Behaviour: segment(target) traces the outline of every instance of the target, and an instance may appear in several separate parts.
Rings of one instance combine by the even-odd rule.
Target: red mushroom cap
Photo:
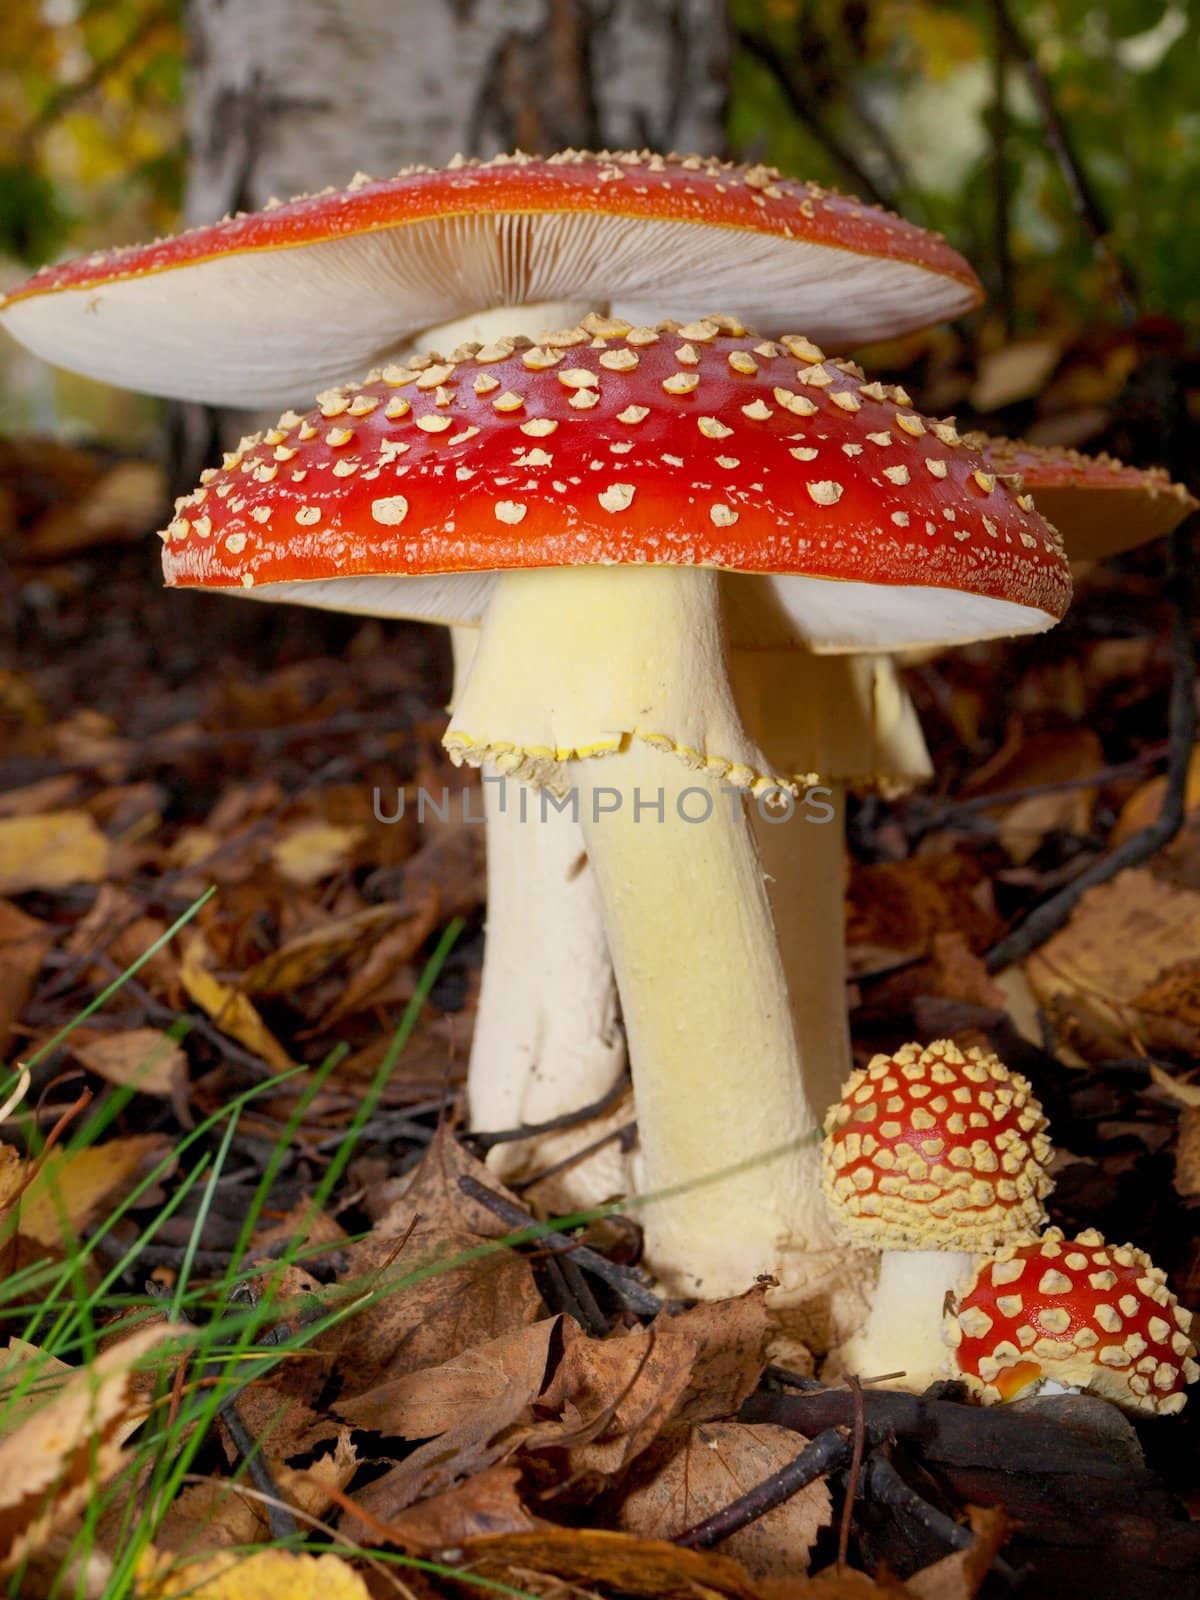
[[[37,273],[4,301],[8,331],[49,360],[131,388],[224,404],[279,404],[387,358],[423,330],[480,310],[545,301],[617,302],[638,318],[661,315],[665,302],[686,317],[723,303],[764,327],[802,326],[840,348],[959,316],[983,296],[970,267],[944,240],[892,214],[759,166],[734,166],[698,157],[568,152],[548,159],[508,156],[436,170],[415,168],[383,182],[359,176],[344,190],[303,197],[156,242],[87,256]]]
[[[1181,1410],[1185,1402],[1184,1388],[1200,1375],[1189,1333],[1192,1317],[1167,1288],[1164,1275],[1140,1249],[1106,1245],[1100,1233],[1090,1229],[1069,1242],[1059,1229],[1049,1229],[1042,1238],[1006,1249],[997,1259],[983,1261],[945,1328],[962,1377],[985,1403],[1011,1399],[1031,1383],[1044,1379],[1093,1391],[1132,1411],[1165,1414]]]
[[[1045,1135],[1046,1119],[1025,1078],[1008,1070],[995,1055],[973,1048],[964,1054],[951,1041],[938,1041],[926,1048],[911,1043],[892,1056],[880,1055],[852,1074],[826,1120],[823,1171],[826,1196],[846,1235],[857,1244],[873,1249],[981,1251],[1032,1233],[1046,1221],[1043,1201],[1052,1186],[1045,1170],[1052,1151]]]
[[[1048,447],[978,433],[965,436],[970,444],[987,456],[994,472],[1005,478],[1015,475],[1017,485],[1033,495],[1039,511],[1058,528],[1071,560],[1100,559],[1168,534],[1196,509],[1197,502],[1184,485],[1174,482],[1162,468],[1134,468],[1107,454],[1091,456],[1063,447]]]
[[[245,441],[182,502],[164,537],[167,582],[218,588],[372,576],[493,573],[500,569],[628,563],[702,565],[775,576],[779,599],[805,635],[824,648],[868,648],[1038,629],[1060,617],[1069,599],[1069,576],[1056,536],[1025,499],[1010,494],[950,426],[918,417],[901,390],[863,381],[855,368],[825,360],[807,339],[787,336],[781,345],[718,329],[720,320],[642,329],[594,319],[537,347],[523,340],[465,347],[449,360],[429,356],[320,396],[320,408]]]

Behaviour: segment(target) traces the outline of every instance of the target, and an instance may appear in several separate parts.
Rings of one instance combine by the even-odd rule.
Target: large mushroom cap
[[[285,415],[276,429],[246,441],[181,504],[165,536],[164,566],[169,584],[248,588],[264,597],[463,622],[478,620],[492,574],[502,569],[610,565],[705,566],[763,575],[798,632],[818,650],[882,649],[1041,630],[1062,616],[1071,592],[1061,545],[1027,500],[1008,491],[950,426],[918,417],[902,390],[862,381],[855,368],[826,360],[807,338],[760,341],[726,319],[640,329],[594,319],[539,346],[520,340],[465,347],[448,360],[428,357],[324,394],[315,412]]]
[[[2,314],[8,331],[46,359],[117,384],[181,398],[250,406],[292,400],[387,358],[424,330],[480,310],[543,301],[620,302],[628,315],[657,315],[666,301],[685,317],[725,304],[768,329],[799,325],[840,349],[957,316],[980,302],[981,290],[967,263],[940,238],[880,209],[760,167],[733,166],[696,157],[568,152],[545,160],[514,156],[438,170],[412,169],[384,182],[359,177],[345,190],[304,197],[147,245],[94,254],[38,273],[9,295]]]
[[[890,1250],[971,1251],[994,1249],[1002,1242],[1032,1233],[1046,1221],[1043,1202],[1051,1187],[1046,1170],[1050,1156],[1045,1117],[1025,1078],[1008,1070],[995,1055],[972,1048],[964,1054],[951,1041],[938,1041],[924,1049],[912,1043],[891,1056],[880,1055],[851,1075],[827,1119],[823,1169],[827,1199],[845,1234],[862,1247]]]
[[[1171,533],[1196,507],[1197,502],[1184,485],[1173,481],[1161,468],[1134,468],[1105,453],[1092,456],[1064,447],[1040,445],[974,432],[966,437],[971,446],[985,453],[997,475],[1014,475],[1035,500],[1039,511],[1058,529],[1070,560],[1101,559]]]
[[[1185,1404],[1184,1387],[1197,1380],[1196,1350],[1190,1338],[1191,1315],[1167,1288],[1164,1275],[1143,1252],[1129,1245],[1110,1247],[1094,1229],[1067,1241],[1059,1229],[1049,1229],[1042,1238],[1007,1249],[998,1258],[983,1262],[945,1329],[962,1376],[985,1404],[1013,1398],[1029,1385],[1044,1379],[1096,1392],[1134,1412],[1170,1414]]]

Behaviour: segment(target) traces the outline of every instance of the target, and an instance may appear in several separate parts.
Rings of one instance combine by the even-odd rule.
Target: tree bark
[[[726,0],[391,0],[384,6],[376,0],[191,0],[189,125],[191,160],[186,210],[193,225],[329,184],[341,187],[359,168],[384,177],[406,163],[442,164],[457,152],[484,157],[515,147],[545,154],[564,147],[649,147],[711,153],[721,150],[730,47]]]

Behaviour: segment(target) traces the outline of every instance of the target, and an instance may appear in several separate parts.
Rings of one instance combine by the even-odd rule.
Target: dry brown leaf
[[[527,1396],[515,1385],[502,1392],[487,1408],[481,1409],[455,1427],[430,1440],[405,1457],[404,1461],[355,1495],[355,1503],[368,1517],[343,1519],[341,1530],[346,1538],[370,1545],[379,1543],[385,1538],[377,1524],[391,1525],[396,1518],[418,1502],[449,1491],[457,1482],[474,1478],[511,1457],[531,1432],[531,1411]]]
[[[145,914],[139,901],[124,889],[114,884],[102,884],[91,909],[65,940],[64,947],[69,955],[84,957],[103,949],[118,968],[123,968],[142,958],[166,931],[166,924]],[[138,970],[138,980],[175,1009],[181,1006],[183,997],[178,975],[178,962],[170,949],[163,945]],[[87,974],[96,981],[106,981],[111,974],[97,966]]]
[[[340,826],[324,822],[311,822],[292,829],[271,847],[271,857],[278,872],[289,882],[300,885],[312,885],[352,865],[355,850],[364,836],[364,829],[357,826]]]
[[[276,1071],[285,1072],[296,1066],[284,1048],[269,1030],[248,998],[237,990],[219,980],[209,969],[210,952],[202,934],[194,931],[185,946],[180,973],[181,982],[188,995],[211,1019],[218,1027]]]
[[[510,1231],[491,1213],[462,1194],[456,1179],[466,1173],[496,1189],[496,1179],[443,1129],[367,1238],[347,1247],[348,1268],[343,1277],[375,1292],[386,1288],[388,1293],[320,1338],[318,1346],[333,1356],[342,1373],[345,1395],[354,1396],[378,1384],[443,1362],[512,1330],[534,1323],[545,1313],[528,1261],[509,1249],[490,1245]],[[469,1253],[473,1258],[452,1266],[445,1265]]]
[[[463,1560],[475,1574],[519,1586],[521,1571],[550,1574],[571,1584],[589,1588],[596,1585],[648,1600],[695,1600],[706,1592],[736,1600],[759,1600],[756,1586],[739,1563],[725,1555],[677,1547],[665,1541],[644,1539],[620,1532],[557,1527],[471,1540],[462,1547]]]
[[[1186,1108],[1180,1113],[1177,1143],[1175,1154],[1174,1187],[1181,1196],[1188,1198],[1200,1195],[1200,1109]]]
[[[798,1433],[771,1425],[716,1422],[692,1427],[655,1447],[638,1465],[636,1486],[624,1496],[617,1513],[618,1526],[636,1535],[672,1539],[750,1491],[797,1457],[806,1442]],[[806,1569],[817,1535],[831,1521],[831,1495],[825,1482],[815,1482],[721,1543],[722,1553],[739,1560],[754,1577],[787,1577]]]
[[[337,1413],[356,1426],[407,1439],[428,1439],[467,1422],[484,1410],[504,1402],[509,1392],[518,1392],[530,1403],[541,1393],[545,1381],[551,1341],[563,1318],[555,1317],[509,1331],[477,1347],[469,1347],[449,1361],[375,1387],[337,1406]]]
[[[541,1524],[528,1513],[519,1496],[520,1469],[512,1466],[496,1466],[478,1472],[462,1485],[430,1497],[387,1520],[389,1539],[411,1554],[434,1556],[443,1551],[461,1548],[467,1541],[492,1534],[530,1532]]]
[[[338,918],[294,938],[242,974],[238,986],[247,994],[285,994],[311,984],[367,939],[375,939],[399,917],[402,908],[393,904],[369,907],[345,917]]]
[[[31,994],[43,961],[55,941],[56,931],[50,925],[28,916],[12,903],[0,899],[0,1059],[4,1059],[13,1025],[18,1021]]]
[[[86,810],[69,810],[0,819],[0,894],[15,894],[34,889],[51,890],[77,883],[98,883],[108,872],[109,843]]]
[[[71,1052],[84,1066],[107,1081],[162,1098],[179,1098],[186,1084],[186,1057],[180,1045],[159,1029],[138,1028],[118,1032],[85,1034],[83,1029],[76,1030],[70,1041]]]
[[[139,1330],[109,1348],[67,1382],[49,1402],[0,1442],[0,1572],[8,1573],[74,1515],[121,1468],[124,1458],[123,1443],[145,1415],[135,1380],[135,1366],[148,1352],[178,1330],[161,1323]]]
[[[0,1434],[8,1435],[30,1416],[42,1408],[53,1395],[58,1393],[77,1369],[22,1339],[10,1337],[0,1360]]]
[[[703,1421],[732,1413],[756,1386],[762,1371],[768,1322],[764,1289],[755,1289],[735,1300],[703,1303],[676,1317],[662,1313],[651,1325],[603,1340],[588,1339],[570,1323],[564,1324],[564,1356],[539,1402],[539,1411],[557,1413],[557,1420],[541,1423],[532,1433],[527,1447],[538,1452],[566,1450],[567,1475],[594,1491],[621,1472],[673,1423]]]
[[[20,1233],[49,1248],[62,1248],[64,1222],[77,1237],[102,1210],[124,1194],[165,1154],[169,1142],[162,1134],[122,1137],[75,1151],[51,1151],[20,1200]]]
[[[315,1556],[264,1548],[249,1555],[226,1553],[208,1560],[180,1565],[160,1563],[158,1570],[144,1573],[135,1592],[137,1600],[223,1600],[372,1600],[361,1576],[340,1557],[330,1554]]]
[[[438,925],[440,913],[440,901],[437,892],[427,888],[418,896],[411,895],[397,908],[403,920],[375,942],[362,963],[341,988],[334,1004],[321,1015],[323,1026],[383,1001],[390,984],[403,972]]]
[[[1147,869],[1130,869],[1086,893],[1069,924],[1029,958],[1025,969],[1040,1003],[1052,1017],[1067,1025],[1078,1048],[1111,1050],[1114,1041],[1126,1049],[1131,1039],[1152,1047],[1200,1043],[1200,894],[1158,881]]]

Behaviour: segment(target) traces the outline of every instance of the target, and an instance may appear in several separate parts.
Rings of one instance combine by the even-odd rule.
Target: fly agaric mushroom
[[[974,433],[966,436],[970,446],[986,453],[997,475],[1018,477],[1026,490],[1034,495],[1040,513],[1060,529],[1070,560],[1094,560],[1117,554],[1171,533],[1198,505],[1184,485],[1172,481],[1163,469],[1130,467],[1109,454],[1087,455],[1073,449],[1035,445],[1025,441]]]
[[[875,656],[844,657],[833,663],[848,681],[837,696],[814,693],[824,662],[805,652],[778,644],[769,652],[748,650],[735,655],[733,668],[746,727],[776,766],[802,755],[794,771],[809,765],[828,790],[829,821],[820,827],[757,827],[802,1053],[822,1054],[831,1102],[851,1063],[845,1004],[844,869],[845,792],[848,787],[874,787],[886,793],[925,781],[932,771],[915,709],[893,661]],[[1192,495],[1159,469],[1130,468],[1113,459],[972,434],[961,442],[985,455],[988,471],[1018,491],[1024,490],[1061,535],[1069,559],[1090,559],[1167,534],[1197,507]],[[909,453],[898,447],[883,471],[901,482],[910,471]],[[893,430],[890,442],[903,447],[904,436]]]
[[[1039,1239],[1013,1246],[981,1264],[944,1328],[959,1373],[984,1405],[1011,1400],[1033,1388],[1084,1390],[1102,1396],[1130,1412],[1163,1415],[1179,1412],[1185,1404],[1184,1388],[1200,1376],[1190,1332],[1192,1316],[1167,1288],[1164,1274],[1142,1251],[1130,1245],[1108,1246],[1098,1232],[1090,1229],[1069,1241],[1054,1227]]]
[[[971,269],[945,241],[887,212],[761,166],[738,166],[696,156],[567,151],[545,159],[506,154],[483,163],[457,159],[444,169],[411,168],[386,181],[359,174],[345,190],[302,197],[145,245],[106,251],[40,271],[1,301],[8,331],[44,358],[119,385],[219,404],[282,404],[390,358],[417,338],[442,346],[519,331],[521,324],[482,327],[479,313],[526,305],[538,328],[566,325],[607,302],[634,321],[663,314],[664,282],[670,281],[671,312],[688,318],[725,304],[765,329],[804,325],[812,336],[842,348],[960,315],[980,303],[981,289]]]
[[[812,1142],[822,1111],[807,1096],[761,872],[736,792],[793,789],[794,777],[769,767],[742,726],[725,666],[726,637],[718,572],[740,573],[816,647],[837,652],[1042,630],[1057,621],[1069,599],[1069,573],[1054,532],[941,428],[844,367],[815,360],[807,339],[759,342],[727,318],[594,336],[568,348],[491,345],[453,362],[389,372],[323,396],[321,413],[292,417],[211,474],[165,533],[167,580],[282,599],[311,584],[357,586],[345,609],[370,609],[371,590],[405,584],[418,615],[482,617],[483,629],[445,741],[452,756],[576,798],[598,885],[634,1062],[644,1190],[660,1196],[647,1209],[647,1257],[672,1286],[713,1297],[742,1288],[761,1272],[804,1273],[800,1255],[829,1243]],[[914,442],[912,483],[873,479],[870,436],[891,427]],[[679,959],[679,918],[688,933],[687,960]]]
[[[578,322],[585,309],[612,305],[634,321],[721,304],[768,329],[798,325],[837,347],[961,315],[983,297],[971,268],[940,238],[881,210],[773,171],[691,156],[570,152],[545,160],[514,156],[407,171],[386,182],[358,176],[346,190],[302,198],[145,246],[97,254],[37,274],[0,304],[5,327],[45,357],[117,383],[226,405],[281,404],[405,349],[417,334],[441,348]],[[566,816],[526,826],[496,785],[484,784],[489,853],[487,944],[468,1078],[471,1123],[484,1131],[544,1121],[597,1100],[619,1075],[623,1054],[598,897],[578,830]],[[369,608],[383,616],[408,616],[409,590],[375,587]],[[808,959],[789,976],[802,1015],[822,976]],[[451,608],[450,621],[458,685],[474,642]],[[312,584],[290,598],[344,609],[347,591]],[[838,663],[812,668],[823,683],[849,676],[842,704],[857,705],[860,682]],[[845,1038],[836,1052],[823,1052],[829,1098],[849,1063]],[[508,1144],[491,1153],[501,1171],[540,1156]],[[608,1166],[575,1188],[574,1204],[601,1197]],[[670,263],[669,306],[662,304],[664,260]],[[774,829],[761,837],[769,856],[780,842]],[[749,634],[760,649],[761,618]]]
[[[903,1372],[891,1385],[919,1392],[947,1372],[947,1355],[940,1331],[945,1299],[963,1287],[977,1255],[1032,1235],[1045,1223],[1044,1200],[1052,1185],[1046,1170],[1051,1154],[1044,1115],[1025,1078],[1008,1070],[995,1055],[974,1048],[964,1053],[945,1039],[926,1047],[907,1045],[891,1056],[879,1055],[848,1079],[840,1101],[829,1112],[823,1149],[823,1179],[827,1201],[845,1239],[862,1247],[883,1251],[878,1283],[867,1325],[836,1354],[839,1366],[863,1376]]]

